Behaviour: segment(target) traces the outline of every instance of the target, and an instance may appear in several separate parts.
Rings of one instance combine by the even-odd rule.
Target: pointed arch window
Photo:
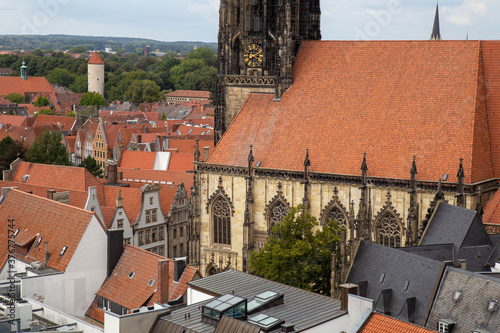
[[[231,207],[229,203],[224,198],[220,197],[216,201],[213,206],[212,219],[213,217],[213,242],[220,244],[231,245]]]
[[[376,235],[377,243],[387,246],[394,247],[401,247],[402,231],[398,219],[395,215],[389,212],[385,212],[377,221],[376,228]]]
[[[330,220],[333,220],[338,223],[339,226],[346,226],[347,220],[346,213],[340,208],[336,205],[334,205],[328,212],[325,218],[322,222],[322,224],[326,224],[325,223]]]
[[[271,211],[269,223],[269,229],[271,230],[274,225],[283,222],[284,218],[288,215],[289,211],[289,207],[284,202],[280,201],[278,201],[273,207]]]

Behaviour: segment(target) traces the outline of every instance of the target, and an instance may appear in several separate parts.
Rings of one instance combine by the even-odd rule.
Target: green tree
[[[81,106],[93,106],[97,105],[102,106],[107,106],[108,104],[104,98],[99,93],[89,92],[88,92],[83,93],[83,94],[79,104]]]
[[[20,104],[25,103],[25,98],[23,95],[15,93],[10,93],[5,97],[8,99],[13,103],[17,103]]]
[[[88,156],[82,160],[82,162],[80,166],[85,168],[90,172],[96,177],[102,178],[103,176],[103,172],[101,168],[93,157],[89,155],[90,156]]]
[[[258,275],[268,279],[303,289],[320,293],[329,296],[331,288],[331,271],[332,255],[338,255],[338,248],[340,243],[342,230],[337,223],[331,220],[326,223],[321,230],[312,231],[319,225],[317,219],[300,206],[291,208],[289,213],[284,219],[282,223],[275,224],[272,228],[272,233],[261,251],[257,253],[253,252],[250,259],[250,268]]]
[[[48,98],[43,96],[39,96],[36,101],[35,101],[33,105],[37,107],[42,107],[49,106],[50,104],[50,102]]]
[[[125,95],[125,99],[133,102],[137,104],[145,102],[155,102],[161,99],[160,87],[154,82],[150,80],[135,80],[126,92]]]
[[[17,141],[14,141],[9,135],[0,141],[0,170],[4,170],[9,169],[11,163],[17,158],[23,158],[25,152],[25,148],[23,144]],[[0,177],[2,177],[1,173]]]
[[[51,164],[62,165],[72,165],[69,158],[69,154],[65,146],[62,142],[62,135],[58,132],[51,132],[47,129],[42,136],[37,139],[28,150],[27,155],[27,161],[34,163]]]
[[[48,75],[47,74],[46,79],[51,83],[55,83],[65,87],[69,87],[74,81],[75,79],[71,74],[69,70],[65,68],[56,68],[52,70],[51,70]]]
[[[47,115],[55,115],[55,114],[54,110],[45,108],[40,109],[37,113],[37,115],[42,115],[40,114]]]

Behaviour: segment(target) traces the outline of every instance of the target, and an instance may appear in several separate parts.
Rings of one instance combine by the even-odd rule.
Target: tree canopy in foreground
[[[250,259],[250,268],[258,275],[271,280],[307,290],[317,292],[329,296],[331,289],[331,277],[332,255],[339,255],[339,248],[342,230],[335,221],[330,220],[320,229],[315,229],[319,224],[316,218],[308,213],[300,206],[291,207],[289,214],[285,217],[283,222],[273,225],[270,237],[260,252],[253,252]]]

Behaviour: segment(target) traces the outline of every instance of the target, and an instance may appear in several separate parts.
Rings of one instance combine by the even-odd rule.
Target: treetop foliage
[[[72,164],[69,159],[69,154],[65,146],[62,142],[62,135],[58,132],[52,132],[47,129],[42,136],[37,139],[28,150],[27,155],[27,161],[34,163],[50,164],[71,166]]]
[[[250,268],[258,275],[271,280],[307,290],[330,296],[331,282],[332,256],[338,255],[342,229],[335,221],[329,221],[320,229],[315,229],[319,226],[317,219],[306,211],[301,204],[296,207],[291,207],[289,214],[284,218],[283,222],[273,225],[270,237],[260,252],[253,252],[250,258]]]

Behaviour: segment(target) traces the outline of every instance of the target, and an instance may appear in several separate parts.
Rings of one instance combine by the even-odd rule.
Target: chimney
[[[292,324],[287,324],[285,323],[281,325],[282,330],[280,331],[288,333],[289,332],[294,332],[294,326],[296,325]]]
[[[110,229],[107,232],[108,241],[107,248],[108,261],[107,266],[107,276],[109,277],[113,271],[116,266],[122,255],[124,250],[123,239],[123,229],[118,229],[114,230]]]
[[[108,165],[108,182],[111,184],[117,184],[117,164],[115,163],[111,163],[109,164]]]
[[[186,267],[186,260],[183,256],[183,258],[173,259],[175,260],[174,271],[174,281],[177,282],[180,280]]]
[[[121,196],[121,189],[119,189],[118,196],[116,200],[116,208],[124,207],[123,206],[123,198]]]
[[[210,146],[206,146],[208,147],[203,147],[203,161],[206,161],[208,159]]]
[[[169,261],[168,259],[158,260],[158,287],[159,303],[162,304],[168,304],[169,298],[168,300],[169,290]]]
[[[49,259],[50,259],[50,253],[48,251],[48,242],[46,241],[44,242],[45,246],[44,263],[44,267],[47,267]]]
[[[137,141],[138,143],[142,143],[142,135],[139,134],[137,137]]]
[[[149,129],[146,125],[144,128],[144,133],[149,133]]]
[[[344,284],[340,285],[341,293],[341,310],[346,311],[348,311],[348,295],[350,294],[357,295],[357,291],[358,285],[353,284],[349,283]]]
[[[47,198],[51,200],[53,200],[53,196],[56,192],[55,190],[51,189],[52,190],[47,190]]]

